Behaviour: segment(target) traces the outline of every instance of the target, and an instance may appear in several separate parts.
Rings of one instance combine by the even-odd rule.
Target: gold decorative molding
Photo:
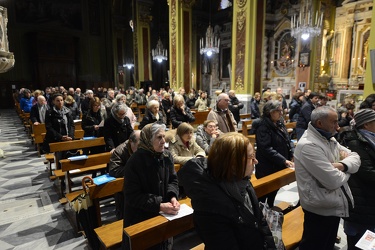
[[[181,3],[183,8],[191,8],[192,6],[195,2],[195,0],[180,0]]]
[[[244,90],[244,86],[241,76],[238,76],[236,80],[235,87],[236,90]]]
[[[242,30],[246,21],[246,14],[244,10],[240,10],[237,15],[238,30]]]
[[[177,12],[176,11],[176,1],[178,0],[170,0],[171,2],[170,8],[171,8],[171,57],[171,73],[170,80],[172,89],[176,88],[176,84],[177,80],[176,81],[177,75],[177,54],[176,45],[177,47],[176,40],[176,32],[177,28],[176,19]]]
[[[237,0],[238,9],[239,7],[240,9],[244,8],[245,4],[246,6],[247,0]]]

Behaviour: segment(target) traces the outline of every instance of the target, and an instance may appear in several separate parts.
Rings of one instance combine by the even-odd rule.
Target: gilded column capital
[[[180,0],[181,4],[182,7],[185,8],[191,8],[192,6],[195,2],[195,0]]]

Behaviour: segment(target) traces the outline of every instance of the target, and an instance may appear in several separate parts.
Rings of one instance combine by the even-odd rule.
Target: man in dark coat
[[[230,100],[229,105],[229,109],[232,113],[234,117],[235,121],[236,119],[237,124],[239,124],[240,118],[240,111],[244,106],[244,104],[240,102],[238,98],[235,96],[235,92],[234,90],[230,90],[228,93],[229,98]]]
[[[319,100],[319,93],[313,92],[311,92],[308,98],[309,98],[303,105],[300,111],[296,125],[296,129],[297,137],[298,141],[300,139],[307,128],[309,123],[311,120],[311,114],[312,112],[316,107]]]

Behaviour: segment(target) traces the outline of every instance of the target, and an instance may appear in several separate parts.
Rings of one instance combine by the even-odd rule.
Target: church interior
[[[12,93],[22,88],[33,90],[59,86],[81,88],[83,93],[87,89],[110,88],[121,91],[131,88],[139,89],[151,87],[156,90],[171,88],[176,91],[180,88],[206,91],[214,101],[218,93],[235,90],[237,98],[246,105],[240,112],[247,115],[250,111],[249,103],[255,93],[269,88],[274,91],[279,88],[289,103],[297,90],[318,92],[327,97],[329,105],[335,108],[347,98],[353,99],[357,109],[366,96],[375,92],[375,35],[370,32],[375,25],[374,0],[58,0],[0,0],[0,157],[5,158],[0,160],[0,210],[3,214],[0,219],[0,249],[91,249],[85,237],[79,236],[65,212],[67,205],[61,207],[60,198],[52,187],[46,168],[45,159],[38,156],[26,135],[15,114]],[[297,204],[299,198],[295,182],[280,189],[276,201]],[[177,240],[177,245],[172,249],[189,249],[201,243],[191,231]],[[342,240],[336,244],[336,249],[347,249],[341,222],[338,236]],[[102,220],[115,221],[115,216],[107,211]],[[114,210],[111,202],[105,209]],[[21,199],[22,205],[13,205]]]
[[[333,0],[276,0],[239,1],[221,0],[165,0],[161,1],[143,0],[117,0],[107,1],[95,0],[33,1],[19,0],[11,1],[1,0],[0,4],[6,9],[3,13],[1,51],[5,52],[3,63],[6,69],[0,76],[1,107],[12,107],[12,101],[8,98],[14,90],[24,87],[34,90],[52,86],[79,87],[83,90],[100,87],[126,89],[132,86],[139,88],[149,85],[156,89],[163,87],[204,90],[214,97],[214,91],[235,89],[243,101],[249,100],[253,94],[267,87],[274,89],[281,87],[285,96],[290,99],[297,89],[309,89],[323,93],[334,101],[339,90],[363,90],[368,94],[374,92],[370,72],[371,28],[373,1]],[[210,56],[203,50],[210,47],[215,48]],[[157,59],[157,53],[161,53],[162,59]],[[310,36],[302,39],[302,34]]]

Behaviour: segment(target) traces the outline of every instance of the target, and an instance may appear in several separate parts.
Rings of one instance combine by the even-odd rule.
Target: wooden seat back
[[[289,122],[285,124],[285,127],[288,129],[292,129],[296,128],[296,122]]]
[[[242,134],[246,136],[248,135],[248,129],[251,129],[252,120],[246,120],[242,121]]]
[[[95,206],[96,207],[97,219],[98,226],[102,226],[100,207],[99,203],[100,199],[112,196],[116,194],[117,193],[122,192],[124,183],[124,178],[117,178],[114,180],[101,185],[90,185],[89,188],[89,195]]]
[[[195,121],[190,124],[195,125],[199,125],[203,124],[205,120],[207,120],[208,113],[211,111],[196,111],[198,112],[194,113]]]
[[[34,125],[33,123],[33,131],[34,143],[38,144],[43,143],[44,138],[45,137],[41,135],[44,133],[45,135],[46,131],[46,128],[44,123],[40,123],[42,124]]]
[[[81,170],[90,167],[103,164],[107,164],[110,160],[111,154],[110,152],[104,152],[106,153],[102,153],[90,155],[89,154],[87,159],[75,161],[71,161],[68,159],[64,159],[60,160],[61,166],[61,168],[63,172],[67,172],[73,170],[79,169]]]
[[[240,114],[240,118],[241,120],[246,119],[251,119],[251,114],[249,113],[245,113],[247,114]]]
[[[70,150],[86,148],[105,145],[105,141],[103,136],[98,138],[91,139],[85,140],[75,140],[62,142],[50,143],[50,152],[57,152]]]

